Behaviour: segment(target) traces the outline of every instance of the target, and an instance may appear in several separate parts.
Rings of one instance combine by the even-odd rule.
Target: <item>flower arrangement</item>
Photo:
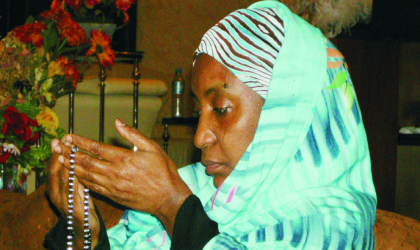
[[[110,23],[120,25],[127,22],[129,19],[127,12],[134,0],[63,0],[63,2],[58,2],[62,7],[62,8],[67,10],[75,21],[79,22],[102,23]]]
[[[13,166],[18,173],[16,182],[21,184],[22,173],[28,174],[33,168],[44,168],[51,155],[50,144],[54,138],[59,138],[64,135],[65,131],[59,127],[59,122],[57,116],[52,109],[55,104],[56,99],[76,89],[78,83],[81,79],[81,73],[90,61],[90,56],[97,56],[103,67],[112,66],[115,56],[110,46],[110,38],[100,30],[92,32],[89,39],[82,28],[71,18],[70,14],[58,6],[56,0],[54,0],[51,10],[42,12],[37,20],[31,17],[27,20],[26,24],[19,26],[10,31],[0,42],[0,165]],[[85,52],[86,58],[85,63],[75,64],[74,58]]]

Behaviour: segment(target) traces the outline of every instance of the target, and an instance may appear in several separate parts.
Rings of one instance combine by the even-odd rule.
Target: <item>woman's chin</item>
[[[216,188],[217,188],[225,181],[226,177],[218,175],[214,176],[213,177],[213,183]]]

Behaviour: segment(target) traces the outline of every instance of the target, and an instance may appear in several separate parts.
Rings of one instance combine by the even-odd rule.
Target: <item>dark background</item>
[[[396,195],[397,185],[401,188],[402,184],[397,182],[398,163],[397,158],[397,148],[399,144],[398,136],[399,126],[398,122],[399,118],[400,88],[401,68],[403,64],[401,51],[404,46],[420,42],[420,0],[373,0],[372,16],[369,23],[359,23],[347,32],[341,34],[335,39],[335,43],[346,58],[357,94],[368,139],[372,168],[372,172],[378,200],[377,208],[389,211],[395,211],[396,206],[402,209],[396,202]],[[405,214],[410,217],[414,215]]]
[[[6,36],[9,31],[18,26],[24,24],[26,19],[30,16],[37,17],[43,10],[49,10],[52,0],[0,0],[0,34],[1,38]],[[136,24],[135,20],[137,19],[137,5],[133,4],[128,11],[131,22],[122,28],[115,31],[112,41],[112,48],[117,51],[135,51],[136,37]]]
[[[369,40],[383,40],[414,41],[420,41],[420,0],[373,0],[373,4],[371,20],[368,24],[364,23],[359,23],[353,27],[350,31],[342,33],[339,37],[362,39]]]

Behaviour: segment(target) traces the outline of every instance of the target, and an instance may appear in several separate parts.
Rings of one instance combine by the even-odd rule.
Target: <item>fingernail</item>
[[[59,146],[55,146],[54,149],[55,152],[57,153],[61,153],[61,147]]]
[[[51,144],[51,148],[54,150],[57,145],[58,145],[59,141],[60,140],[55,139],[53,140],[52,140]]]
[[[64,158],[61,154],[58,158],[58,161],[62,164],[64,164]]]
[[[66,141],[70,143],[72,143],[72,137],[70,135],[66,135],[65,138]]]
[[[121,127],[123,127],[127,125],[120,120],[121,119],[116,119],[116,124]]]

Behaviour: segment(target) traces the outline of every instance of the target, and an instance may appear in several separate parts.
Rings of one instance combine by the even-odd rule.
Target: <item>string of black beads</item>
[[[67,250],[73,250],[73,244],[74,230],[73,225],[74,199],[73,201],[74,195],[74,174],[75,154],[78,150],[78,147],[74,146],[71,150],[70,159],[69,183],[68,194],[68,205],[67,228],[68,232],[67,239]],[[83,250],[91,250],[91,232],[89,222],[89,200],[90,196],[89,193],[89,189],[84,188],[84,199],[83,203],[84,215],[84,245]]]
[[[89,207],[89,189],[85,188],[84,189],[84,248],[82,249],[86,250],[90,250],[91,248],[91,230],[89,224],[89,212],[90,214]]]

